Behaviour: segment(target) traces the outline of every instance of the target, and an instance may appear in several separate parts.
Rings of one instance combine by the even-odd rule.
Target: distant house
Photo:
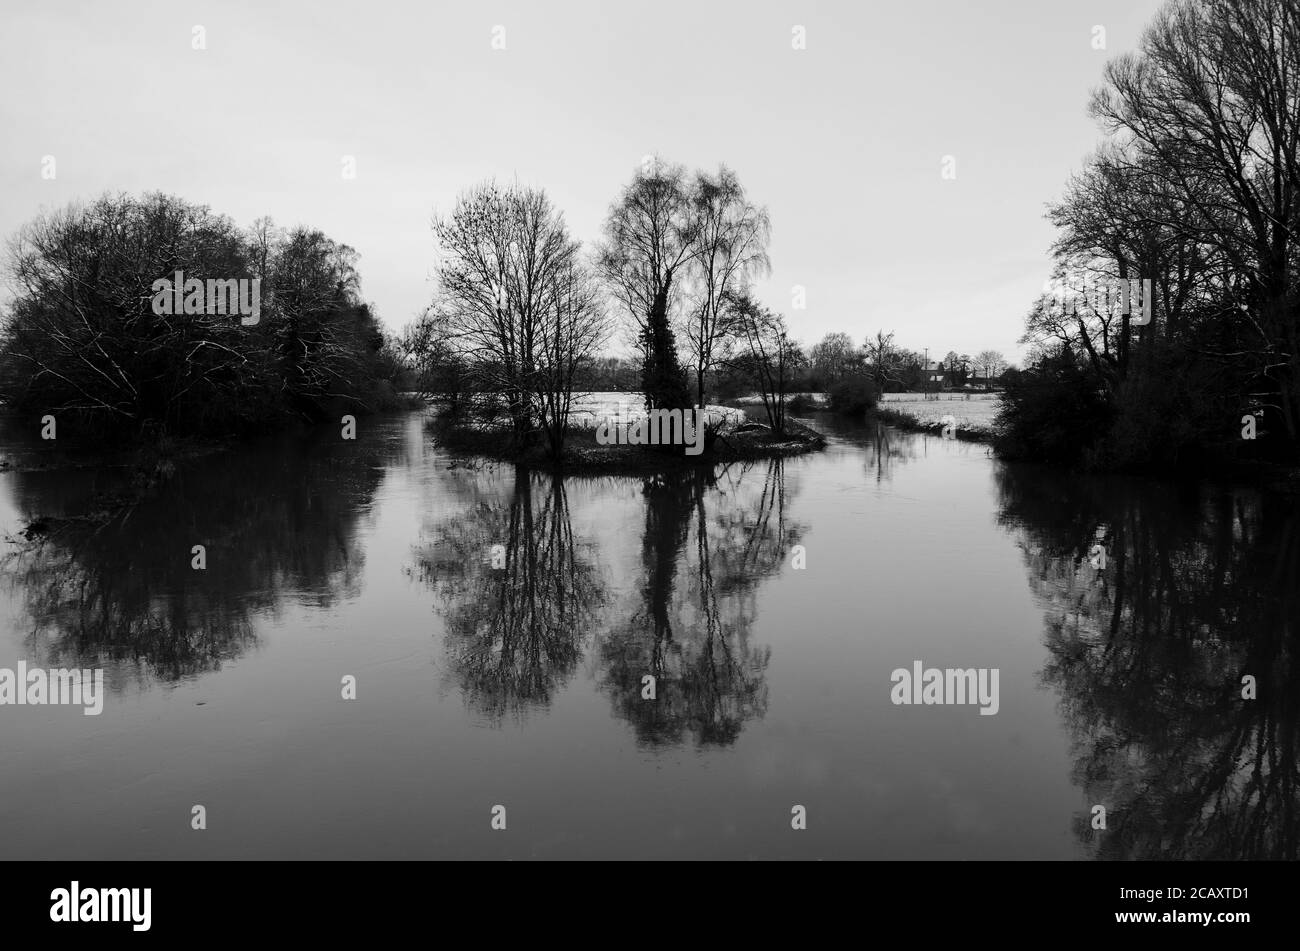
[[[968,385],[977,388],[985,389],[997,385],[1001,378],[1001,373],[995,373],[986,376],[980,367],[973,369],[968,378]]]

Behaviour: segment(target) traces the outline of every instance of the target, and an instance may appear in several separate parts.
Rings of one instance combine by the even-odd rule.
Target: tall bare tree
[[[689,406],[690,399],[670,322],[685,274],[697,254],[698,223],[692,209],[685,171],[680,165],[666,165],[657,159],[647,168],[639,169],[610,210],[605,225],[605,238],[598,255],[600,269],[614,297],[620,302],[637,331],[636,339],[643,356],[643,387],[648,408],[676,408]]]
[[[726,305],[727,296],[743,288],[752,276],[771,272],[767,249],[771,228],[767,210],[752,204],[734,172],[723,164],[715,174],[697,172],[690,194],[690,209],[693,216],[696,251],[693,275],[699,292],[686,321],[686,337],[695,375],[697,403],[704,406],[706,375],[715,365],[721,354],[720,342],[735,331],[727,319],[731,311]]]
[[[479,390],[504,397],[515,437],[521,444],[540,428],[555,454],[561,449],[576,368],[604,339],[603,311],[590,273],[582,261],[580,245],[569,236],[563,218],[543,191],[515,186],[503,189],[488,181],[463,194],[449,217],[435,219],[434,230],[442,249],[437,306],[458,348],[469,364]]]
[[[1222,254],[1241,280],[1232,293],[1241,307],[1224,307],[1220,319],[1249,340],[1234,356],[1254,360],[1283,392],[1282,414],[1289,437],[1300,434],[1300,328],[1295,296],[1297,200],[1300,195],[1300,6],[1289,0],[1176,0],[1164,7],[1144,36],[1139,51],[1116,58],[1106,68],[1106,85],[1094,95],[1092,110],[1127,148],[1124,169],[1151,170],[1191,214],[1189,224]]]
[[[535,369],[531,379],[532,391],[551,454],[558,458],[561,454],[569,420],[575,383],[581,370],[593,360],[610,334],[602,292],[596,275],[586,262],[575,256],[552,276],[546,306],[547,316],[540,321],[535,337],[536,350]]]

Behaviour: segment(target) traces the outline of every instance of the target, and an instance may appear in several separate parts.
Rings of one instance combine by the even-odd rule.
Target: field
[[[973,392],[931,393],[910,392],[885,394],[880,397],[879,409],[884,416],[901,425],[930,430],[941,430],[950,414],[953,418],[957,433],[978,439],[985,439],[991,435],[993,420],[1000,406],[1000,398],[998,393]],[[761,407],[761,397],[755,393],[732,401],[748,408]],[[826,403],[825,393],[801,394],[817,407],[824,408]],[[792,398],[797,394],[788,394]]]
[[[999,394],[993,393],[941,393],[933,394],[911,393],[888,393],[881,397],[879,409],[903,417],[908,424],[928,429],[943,427],[946,416],[952,415],[958,432],[976,436],[991,435],[993,420],[1000,406]]]
[[[589,392],[574,394],[570,420],[570,425],[576,429],[596,428],[604,419],[613,422],[630,422],[645,415],[643,396],[638,392]],[[743,422],[747,416],[742,410],[709,404],[705,409],[707,422],[713,423],[724,419],[729,425]]]

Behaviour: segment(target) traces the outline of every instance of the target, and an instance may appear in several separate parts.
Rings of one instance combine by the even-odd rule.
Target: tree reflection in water
[[[604,582],[596,567],[594,542],[574,539],[564,479],[556,475],[534,474],[520,467],[515,474],[513,491],[504,503],[477,493],[467,513],[435,524],[431,540],[416,553],[420,574],[437,592],[445,618],[449,671],[471,708],[494,722],[510,715],[518,719],[534,708],[545,708],[577,668],[604,598]]]
[[[767,700],[766,671],[771,651],[749,644],[757,586],[778,569],[803,530],[788,519],[784,462],[775,460],[713,473],[698,469],[640,479],[645,508],[637,581],[630,587],[631,605],[611,594],[612,586],[598,566],[597,541],[575,537],[563,478],[517,470],[508,499],[496,498],[470,483],[462,514],[436,522],[416,554],[417,573],[436,591],[445,620],[449,676],[473,710],[493,723],[546,708],[588,655],[594,660],[597,684],[612,698],[615,714],[628,720],[643,744],[675,744],[690,736],[699,744],[733,743],[747,720],[764,713]],[[655,700],[642,699],[644,676],[655,677]]]
[[[613,628],[602,645],[602,686],[612,698],[616,712],[633,724],[639,742],[648,745],[677,744],[690,735],[698,745],[725,745],[734,742],[749,719],[763,716],[767,703],[766,675],[771,649],[750,644],[758,585],[778,570],[803,529],[788,520],[784,462],[780,459],[722,471],[717,477],[700,472],[662,476],[645,482],[646,514],[642,545],[643,585],[627,621]],[[642,676],[655,677],[656,701],[642,700]]]
[[[98,476],[92,481],[81,471],[15,472],[10,476],[16,508],[29,518],[58,514],[52,532],[14,550],[2,567],[8,582],[20,590],[31,631],[27,640],[31,655],[47,666],[108,667],[107,684],[116,691],[135,678],[181,679],[215,669],[254,644],[254,614],[275,613],[287,598],[323,609],[358,593],[363,562],[357,531],[384,470],[330,435],[291,439],[190,461],[108,521],[84,517],[96,508],[96,492],[125,490],[125,481]],[[194,569],[191,550],[196,543],[206,547],[206,569]]]
[[[1021,532],[1032,584],[1047,607],[1045,640],[1051,656],[1042,679],[1060,692],[1063,715],[1074,737],[1075,777],[1091,803],[1106,806],[1107,829],[1092,830],[1090,812],[1076,818],[1076,833],[1096,857],[1110,859],[1294,859],[1300,856],[1300,764],[1296,759],[1300,736],[1300,552],[1296,514],[1285,499],[1252,491],[1202,487],[1176,489],[1141,480],[1045,478],[1038,470],[1004,466],[998,469],[1001,519]],[[1242,677],[1257,678],[1257,700],[1242,699]],[[1107,552],[1103,569],[1093,547],[1099,542]]]

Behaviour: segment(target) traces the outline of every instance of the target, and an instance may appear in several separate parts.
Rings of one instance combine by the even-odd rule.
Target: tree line
[[[1111,60],[1090,105],[1105,138],[1047,215],[1057,229],[1052,284],[1071,293],[1046,294],[1030,309],[1023,341],[1031,346],[1031,366],[1008,382],[997,449],[1003,456],[1036,458],[1106,468],[1159,467],[1264,456],[1294,458],[1300,436],[1300,327],[1297,322],[1297,229],[1300,219],[1300,9],[1291,0],[1171,0],[1148,27],[1137,51]],[[1150,320],[1113,294],[1079,293],[1089,287],[1124,284],[1151,281]]]
[[[450,211],[433,219],[438,286],[431,306],[397,335],[387,335],[361,294],[356,251],[308,227],[280,228],[266,217],[245,228],[203,206],[161,193],[110,196],[41,214],[10,241],[7,265],[14,298],[0,326],[0,402],[24,412],[84,419],[82,430],[105,436],[211,435],[259,431],[295,420],[313,422],[395,406],[404,390],[437,401],[451,424],[504,429],[519,448],[537,446],[552,457],[562,456],[576,393],[594,390],[638,391],[648,409],[683,409],[757,392],[771,430],[785,432],[790,393],[829,390],[843,409],[862,410],[882,391],[956,385],[995,376],[1006,363],[992,350],[973,358],[951,352],[933,368],[881,331],[857,348],[845,333],[830,334],[807,350],[791,336],[785,318],[757,300],[754,283],[769,272],[770,218],[728,166],[694,171],[656,159],[642,164],[612,202],[599,240],[585,248],[543,189],[483,182],[461,193]],[[259,298],[252,318],[190,301],[205,286],[251,282]],[[609,356],[608,346],[621,333],[634,358]]]
[[[894,342],[895,333],[879,330],[858,347],[847,333],[839,332],[829,333],[809,350],[806,383],[809,391],[830,390],[844,379],[859,375],[868,378],[879,392],[911,392],[979,384],[988,388],[1010,367],[1000,352],[989,349],[972,356],[949,351],[941,358],[931,360],[923,353],[907,349]]]
[[[610,206],[601,238],[587,249],[570,233],[563,215],[542,189],[484,182],[462,193],[449,213],[434,217],[433,230],[440,254],[435,299],[424,314],[401,332],[399,347],[418,391],[442,401],[453,425],[501,421],[519,448],[541,443],[552,457],[562,454],[575,390],[637,388],[648,409],[685,409],[704,404],[713,377],[724,368],[743,376],[764,394],[773,429],[783,429],[786,383],[798,360],[783,317],[760,304],[752,294],[752,281],[769,270],[770,215],[750,198],[731,168],[696,172],[656,159],[645,161]],[[619,332],[636,355],[634,369],[603,352]]]
[[[655,158],[646,160],[611,203],[600,240],[584,250],[543,189],[484,182],[462,193],[449,213],[435,217],[432,227],[440,253],[434,303],[400,335],[400,349],[416,390],[441,402],[452,425],[501,424],[519,447],[542,442],[551,456],[561,455],[575,390],[639,390],[648,409],[682,409],[756,390],[772,430],[784,432],[789,393],[824,389],[845,379],[874,380],[877,393],[888,388],[926,388],[920,358],[894,346],[891,333],[856,350],[845,334],[832,334],[808,352],[792,337],[784,317],[757,301],[754,282],[770,272],[768,210],[752,200],[733,169],[693,170]],[[975,359],[951,352],[942,371],[945,382],[959,386],[982,370],[986,380],[1006,366],[1001,355],[989,350]],[[631,361],[607,355],[603,350],[620,331],[635,356]]]
[[[361,297],[356,251],[307,226],[283,229],[264,217],[245,230],[206,207],[158,192],[142,196],[112,195],[39,215],[10,241],[7,264],[13,299],[0,327],[0,401],[17,410],[82,421],[77,430],[107,437],[155,438],[161,435],[233,434],[297,420],[310,422],[394,405],[394,382],[401,368],[371,308]],[[159,283],[177,273],[195,281],[256,281],[261,307],[255,323],[208,307],[157,307]]]

